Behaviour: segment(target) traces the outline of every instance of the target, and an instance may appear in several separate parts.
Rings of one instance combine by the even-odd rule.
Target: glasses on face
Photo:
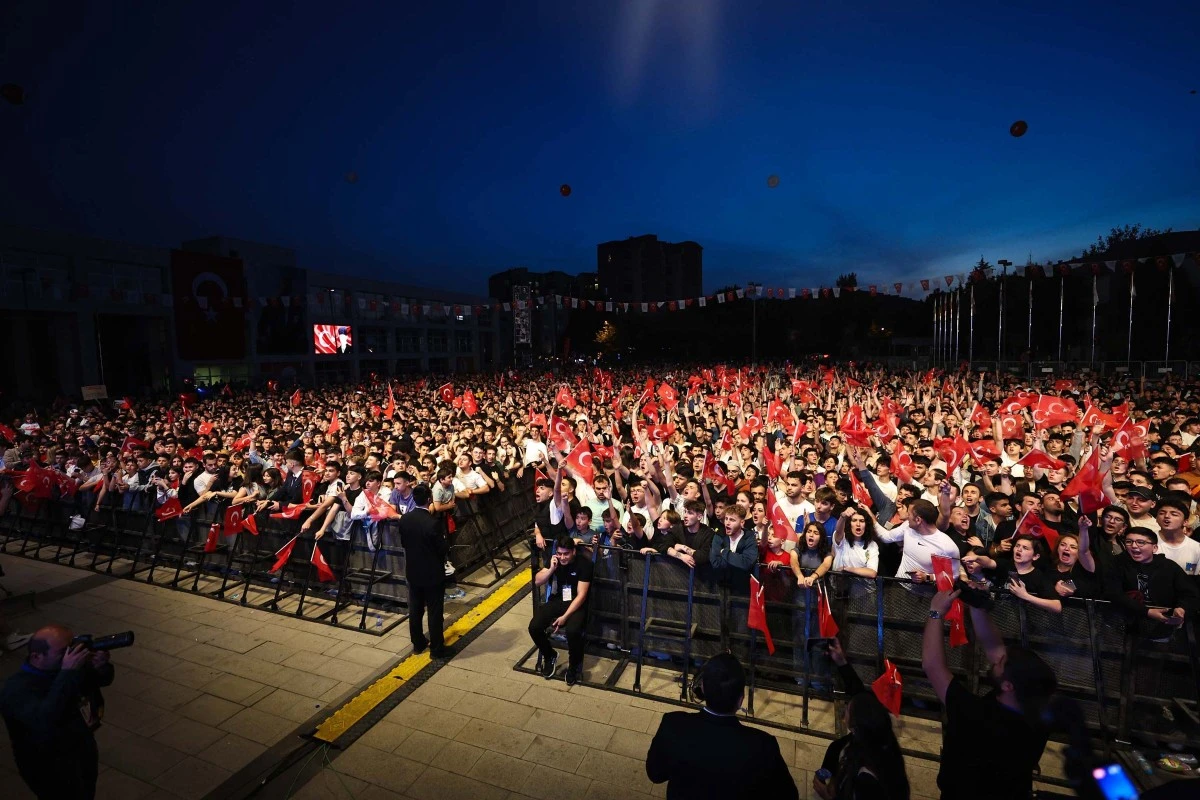
[[[1152,542],[1146,539],[1134,539],[1126,538],[1123,543],[1128,547],[1140,548],[1152,546]]]

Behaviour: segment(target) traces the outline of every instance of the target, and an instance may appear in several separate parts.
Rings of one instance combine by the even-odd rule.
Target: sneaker
[[[565,681],[568,686],[573,686],[577,684],[581,676],[581,670],[579,667],[569,666],[566,671],[565,676]]]
[[[556,669],[557,662],[559,657],[556,650],[548,659],[543,654],[540,671],[543,677],[549,679],[554,676]]]
[[[455,568],[453,564],[447,559],[444,566],[444,572],[445,576],[451,576],[455,574]]]

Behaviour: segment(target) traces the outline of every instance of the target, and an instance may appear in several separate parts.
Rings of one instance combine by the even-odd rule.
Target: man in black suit
[[[670,712],[664,715],[648,752],[646,767],[648,777],[655,783],[668,782],[667,799],[732,798],[791,800],[799,797],[795,783],[781,754],[775,737],[764,731],[742,725],[736,716],[744,697],[745,675],[735,656],[725,653],[713,657],[702,670],[701,687],[706,707],[699,712]]]
[[[409,624],[414,653],[419,653],[429,646],[432,658],[443,658],[449,656],[443,641],[444,566],[448,551],[448,541],[442,532],[441,526],[428,511],[432,498],[431,489],[424,483],[413,488],[412,495],[415,508],[401,517],[399,524],[399,534],[405,553],[405,571],[409,596]],[[429,639],[424,638],[421,620],[427,609],[429,617]]]

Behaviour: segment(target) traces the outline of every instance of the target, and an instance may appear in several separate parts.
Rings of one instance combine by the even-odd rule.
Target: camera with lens
[[[83,645],[92,651],[107,651],[129,647],[133,645],[135,640],[135,635],[132,630],[99,637],[88,634],[81,634],[74,637],[71,642],[71,646]]]

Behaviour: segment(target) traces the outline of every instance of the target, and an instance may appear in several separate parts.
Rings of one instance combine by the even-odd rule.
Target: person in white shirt
[[[789,528],[794,531],[797,519],[803,516],[815,514],[816,508],[808,498],[815,489],[815,482],[810,474],[799,470],[795,470],[788,473],[785,477],[782,493],[776,491],[776,503],[787,517]]]
[[[878,573],[879,548],[878,548],[875,523],[865,512],[850,505],[845,509],[839,518],[833,534],[834,571],[843,572],[865,578],[875,578]]]
[[[917,499],[910,503],[908,521],[888,531],[878,532],[879,540],[887,543],[903,541],[903,555],[895,577],[910,577],[917,582],[933,581],[934,571],[932,556],[939,555],[952,559],[952,574],[958,576],[960,569],[958,547],[950,537],[936,528],[939,512],[934,505],[923,499]]]
[[[541,441],[541,431],[539,427],[534,426],[530,428],[528,437],[522,442],[523,454],[522,463],[523,467],[531,465],[538,465],[545,469],[549,461],[549,454],[545,443]]]
[[[1159,526],[1157,552],[1178,564],[1188,575],[1200,575],[1200,543],[1189,537],[1187,527],[1190,498],[1180,493],[1169,493],[1159,501],[1156,517]]]

